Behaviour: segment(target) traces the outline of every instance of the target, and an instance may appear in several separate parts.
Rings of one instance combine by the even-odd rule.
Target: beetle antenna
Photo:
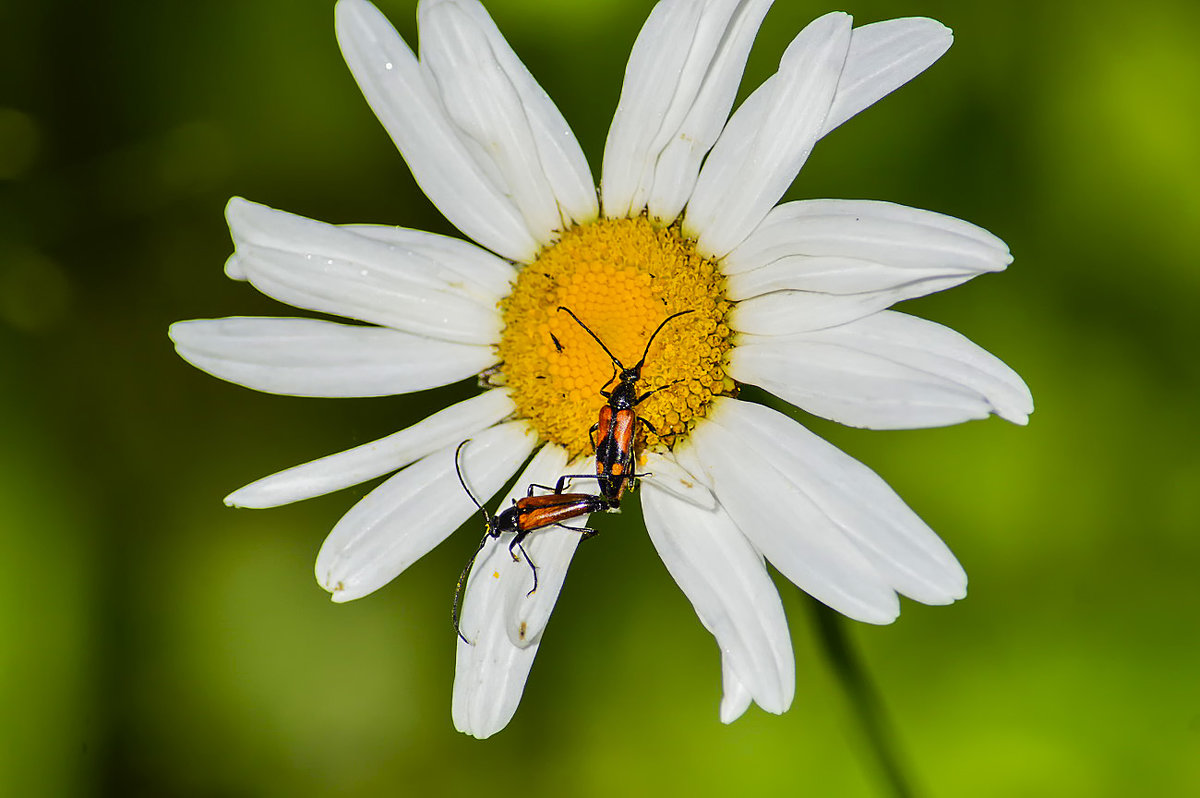
[[[484,516],[486,529],[490,533],[492,526],[492,517],[486,510],[472,492],[468,486],[463,475],[460,465],[461,451],[473,439],[466,439],[459,444],[455,453],[455,463],[456,473],[463,488],[471,500]]]
[[[462,640],[469,645],[475,645],[472,641],[468,640],[461,630],[461,618],[459,610],[467,581],[475,561],[486,543],[488,537],[486,533],[481,540],[479,545],[466,564],[458,579],[452,605],[451,619],[457,635]]]
[[[451,618],[458,637],[469,645],[474,645],[461,631],[459,611],[467,580],[475,561],[482,550],[493,529],[493,519],[471,491],[464,478],[460,463],[462,449],[473,439],[466,439],[459,444],[455,453],[455,470],[461,485],[471,500],[484,516],[485,520],[485,533],[478,546],[467,562],[458,579],[452,606]]]
[[[560,305],[557,310],[567,312],[602,348],[609,356],[617,367],[623,371],[625,368],[619,359],[614,355],[611,352],[596,334],[592,331],[569,309]]]
[[[654,339],[661,330],[672,320],[678,317],[694,312],[694,310],[689,309],[674,314],[668,317],[661,323],[648,340],[642,357],[632,370],[640,372],[641,367],[643,366],[651,345]]]

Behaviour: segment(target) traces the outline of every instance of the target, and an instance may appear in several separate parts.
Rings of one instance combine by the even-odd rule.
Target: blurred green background
[[[797,651],[797,701],[785,716],[753,710],[730,728],[718,723],[719,653],[655,555],[632,511],[578,557],[513,724],[484,744],[454,732],[449,715],[454,639],[447,617],[456,574],[479,538],[475,521],[379,593],[344,607],[331,604],[310,570],[323,536],[366,487],[271,511],[228,510],[221,497],[264,474],[385,435],[474,390],[467,384],[391,399],[325,401],[264,395],[216,381],[178,360],[164,333],[174,319],[290,312],[221,273],[231,247],[221,209],[233,193],[324,221],[389,223],[451,232],[414,183],[340,61],[327,0],[93,4],[0,2],[0,562],[0,796],[569,795],[882,795],[880,776],[819,641],[805,597],[779,579]],[[1200,179],[1200,8],[1186,0],[1119,2],[863,3],[841,6],[862,23],[911,14],[935,16],[955,29],[957,45],[925,75],[823,140],[788,197],[879,198],[942,211],[982,224],[1008,241],[1017,259],[1010,270],[904,308],[958,329],[1014,366],[1031,385],[1038,408],[1026,430],[995,420],[930,431],[868,432],[802,419],[885,477],[953,548],[971,575],[970,597],[949,609],[907,603],[896,625],[850,628],[878,685],[918,794],[934,796],[1179,796],[1200,794],[1200,648],[1197,644],[1200,484],[1197,438]],[[488,9],[578,133],[596,174],[629,48],[651,3],[491,0]],[[747,71],[751,87],[771,72],[788,39],[829,6],[781,0],[768,16]],[[414,2],[381,3],[408,41],[415,42]]]

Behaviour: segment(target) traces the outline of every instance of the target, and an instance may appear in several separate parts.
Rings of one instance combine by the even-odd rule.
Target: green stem
[[[914,798],[915,794],[898,751],[894,732],[887,720],[881,698],[868,673],[862,658],[848,636],[848,621],[841,615],[818,601],[809,599],[820,640],[842,687],[888,789],[894,798]]]

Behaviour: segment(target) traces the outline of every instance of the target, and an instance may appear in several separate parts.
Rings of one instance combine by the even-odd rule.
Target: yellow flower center
[[[542,438],[566,447],[572,458],[592,452],[591,427],[597,423],[599,409],[607,402],[598,391],[615,389],[614,363],[595,340],[559,306],[569,308],[628,369],[636,366],[655,330],[673,313],[693,311],[668,322],[652,341],[636,389],[638,396],[654,391],[635,411],[658,432],[639,424],[638,446],[654,448],[672,446],[706,414],[714,395],[732,393],[735,385],[724,369],[731,336],[725,318],[731,306],[725,295],[724,278],[715,264],[697,254],[693,241],[682,239],[676,226],[659,230],[643,218],[604,219],[565,231],[560,240],[520,271],[514,290],[500,305],[505,325],[499,345],[501,380],[508,387],[522,417],[529,418]]]

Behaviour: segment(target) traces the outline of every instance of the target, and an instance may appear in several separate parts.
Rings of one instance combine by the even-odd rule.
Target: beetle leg
[[[643,394],[637,397],[633,404],[635,407],[655,393],[670,387],[686,380],[680,379],[650,390]]]
[[[526,595],[527,597],[536,592],[538,584],[538,568],[532,561],[523,547],[522,542],[524,535],[519,534],[508,547],[515,563],[521,559],[512,551],[514,547],[519,549],[525,560],[531,569],[533,576],[533,586]]]
[[[601,386],[600,394],[606,398],[611,398],[611,394],[605,390],[610,384],[617,380],[618,374],[615,362],[612,376]]]
[[[575,527],[560,523],[554,525],[569,531],[580,533],[580,541],[586,540],[598,534],[598,530],[586,527]]]
[[[535,487],[557,494],[562,494],[567,481],[573,479],[600,479],[601,477],[595,474],[568,474],[560,477],[553,489],[548,486],[535,483],[530,485],[530,492],[528,495],[532,496],[532,489]]]

